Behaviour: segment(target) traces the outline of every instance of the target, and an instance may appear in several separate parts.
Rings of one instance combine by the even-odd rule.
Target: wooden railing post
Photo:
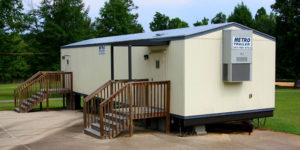
[[[17,97],[16,96],[16,88],[14,91],[14,106],[15,108],[17,104],[16,101]]]
[[[84,128],[87,128],[87,118],[86,113],[87,115],[86,108],[86,103],[84,100],[83,104],[84,102],[83,106],[84,120]]]
[[[167,86],[167,105],[166,120],[166,132],[167,134],[170,133],[170,81],[168,81]]]
[[[103,105],[100,105],[100,117],[99,122],[100,120],[99,125],[100,123],[100,129],[101,139],[104,139],[104,128],[103,115]]]
[[[49,111],[49,94],[48,96],[49,92],[48,89],[49,91],[49,78],[46,74],[46,110]]]
[[[133,134],[133,120],[132,105],[132,88],[133,84],[131,84],[133,83],[129,84],[128,93],[129,91],[128,95],[129,103],[130,110],[129,108],[129,119],[130,123],[129,128],[130,136],[134,135]]]
[[[22,112],[21,109],[21,103],[22,105],[21,100],[21,92],[19,92],[19,111]]]

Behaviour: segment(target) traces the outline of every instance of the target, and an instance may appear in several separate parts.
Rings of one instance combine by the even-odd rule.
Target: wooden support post
[[[112,44],[111,47],[111,80],[114,80],[114,48]]]
[[[42,110],[42,102],[40,102],[40,110]]]
[[[128,47],[128,80],[131,81],[132,79],[132,47],[130,44]]]
[[[62,94],[63,98],[63,108],[66,108],[65,102],[66,104],[65,95],[66,94]]]
[[[170,133],[170,91],[171,93],[170,88],[170,80],[167,85],[167,106],[166,121],[166,132],[167,134]]]
[[[130,114],[129,119],[130,122],[129,129],[130,136],[133,136],[133,120],[132,105],[132,91],[131,93],[132,89],[132,84],[130,84],[129,87],[129,102],[130,108],[129,112],[130,110],[129,116]]]

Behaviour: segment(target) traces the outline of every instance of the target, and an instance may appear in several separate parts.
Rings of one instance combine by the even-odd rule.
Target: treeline
[[[79,41],[92,38],[116,35],[145,32],[138,20],[138,14],[134,12],[139,8],[130,0],[110,0],[106,1],[103,7],[99,9],[99,15],[93,22],[88,15],[88,9],[85,9],[82,0],[43,0],[39,8],[24,13],[21,0],[0,0],[0,80],[5,81],[15,79],[23,79],[28,77],[40,70],[60,70],[60,46]],[[300,24],[299,11],[300,1],[294,0],[278,0],[271,6],[273,10],[269,15],[263,7],[257,10],[256,14],[252,15],[248,7],[243,3],[237,5],[228,17],[221,12],[217,13],[211,20],[205,17],[201,20],[195,22],[193,26],[230,22],[236,22],[255,29],[262,32],[276,37],[277,41],[276,77],[281,79],[285,78],[294,79],[298,79],[300,69],[299,42]],[[150,29],[153,31],[189,27],[189,24],[177,17],[171,18],[164,14],[157,12],[150,23]]]

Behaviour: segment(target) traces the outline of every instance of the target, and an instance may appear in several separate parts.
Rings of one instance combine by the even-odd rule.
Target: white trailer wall
[[[74,91],[80,93],[89,95],[91,93],[111,78],[110,50],[110,46],[106,46],[106,54],[102,55],[97,54],[99,49],[97,45],[96,47],[89,47],[67,48],[61,50],[61,56],[70,55],[71,59],[71,70],[73,74]],[[164,61],[166,64],[166,80],[171,80],[171,105],[170,109],[172,114],[184,115],[184,68],[184,40],[179,40],[175,41],[171,41],[169,46],[167,46],[165,51],[163,52],[165,56],[166,60]],[[151,79],[150,67],[155,67],[155,63],[150,64],[149,60],[144,60],[144,55],[150,53],[150,49],[147,47],[132,47],[132,73],[133,79]],[[114,58],[115,62],[114,67],[115,79],[128,79],[128,47],[114,47]],[[62,59],[61,62],[61,70],[64,71],[65,67]]]
[[[222,29],[208,34],[188,39],[185,40],[185,55],[184,53],[185,61],[185,83],[185,109],[184,115],[188,116],[210,114],[229,112],[241,111],[258,109],[271,108],[275,108],[275,42],[255,34],[253,34],[253,52],[252,75],[252,81],[237,83],[227,83],[222,81]],[[249,98],[249,94],[253,94],[253,98]],[[232,27],[228,29],[238,29],[240,28]]]
[[[89,47],[67,48],[61,50],[61,56],[70,55],[71,59],[71,70],[73,73],[73,87],[74,91],[80,93],[88,95],[94,91],[109,80],[111,79],[111,65],[110,46],[105,46],[106,52],[104,55],[99,55],[99,47],[97,46],[95,47]],[[114,55],[115,79],[128,79],[128,47],[114,47]],[[133,74],[133,78],[147,78],[147,62],[143,60],[143,55],[149,52],[147,47],[133,47],[132,52],[132,56],[133,68],[132,72]],[[62,59],[61,62],[61,70],[65,72],[65,67]],[[134,69],[138,67],[140,69]]]

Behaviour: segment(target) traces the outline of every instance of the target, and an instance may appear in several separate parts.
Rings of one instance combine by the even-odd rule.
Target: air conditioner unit
[[[252,77],[252,44],[252,36],[253,32],[250,30],[223,30],[223,48],[222,52],[223,72],[223,81],[228,82],[234,82],[251,81]]]

